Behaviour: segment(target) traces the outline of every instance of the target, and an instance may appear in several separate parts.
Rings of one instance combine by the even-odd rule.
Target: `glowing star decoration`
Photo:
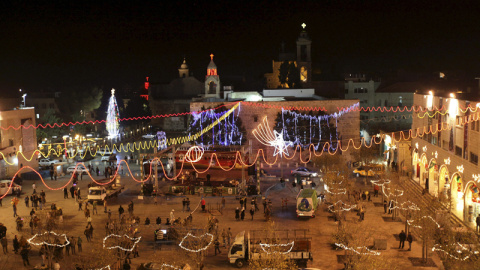
[[[289,253],[293,248],[294,246],[294,241],[291,242],[286,244],[272,244],[260,243],[260,246],[263,251],[268,254],[276,253],[285,254]],[[275,247],[288,248],[287,251],[283,252],[277,251],[270,252],[264,249],[267,247],[270,248]]]
[[[439,244],[435,244],[432,249],[432,251],[437,251],[442,252],[454,259],[457,260],[464,261],[468,259],[473,255],[479,254],[479,251],[473,250],[465,245],[462,244],[457,242],[456,244],[452,245],[451,245],[455,250],[456,254],[452,254],[449,252],[445,250]],[[465,254],[461,257],[460,254]]]
[[[200,236],[195,236],[193,235],[189,232],[181,241],[179,244],[179,246],[183,249],[187,251],[196,253],[199,252],[206,250],[212,243],[214,239],[214,237],[212,234],[208,233],[206,233]],[[184,243],[188,237],[196,239],[201,239],[207,236],[211,238],[207,245],[205,247],[196,249],[190,249],[184,246]]]
[[[435,158],[438,158],[438,153],[439,152],[435,151]]]
[[[415,145],[416,149],[420,148],[419,147],[419,144],[417,142]]]
[[[285,141],[283,137],[283,129],[279,134],[277,131],[270,129],[267,117],[265,117],[262,124],[259,124],[256,129],[252,131],[253,134],[259,142],[265,145],[274,147],[275,148],[274,152],[274,156],[277,156],[279,153],[282,157],[284,155],[289,156],[288,147],[293,146],[293,143],[289,141]]]
[[[335,245],[345,250],[348,250],[353,252],[359,255],[373,255],[377,256],[381,254],[380,252],[375,251],[371,250],[365,246],[359,247],[349,247],[343,244],[339,243],[335,243]]]
[[[114,139],[118,138],[119,134],[119,111],[116,100],[115,95],[115,89],[112,89],[111,92],[112,94],[109,100],[109,102],[107,112],[106,128],[108,133],[108,138],[110,139]]]
[[[444,163],[447,165],[450,165],[451,161],[449,156],[447,159],[444,159]]]
[[[464,172],[464,167],[465,166],[461,165],[456,167],[459,172],[462,173]]]
[[[473,177],[474,181],[478,182],[480,178],[480,174],[472,174],[472,179]]]
[[[429,220],[434,223],[437,227],[438,228],[440,228],[440,224],[436,222],[436,221],[433,217],[429,216],[424,216],[417,220],[407,220],[408,225],[413,226],[411,227],[420,228],[421,230],[422,226],[417,224],[424,220]]]
[[[117,248],[123,251],[131,252],[139,242],[141,239],[141,237],[130,237],[127,235],[126,234],[122,235],[110,234],[103,239],[103,248],[109,249],[113,249]],[[133,246],[129,249],[117,245],[115,246],[106,246],[106,241],[110,238],[120,238],[124,237],[128,239],[133,242],[132,245]]]
[[[350,211],[354,209],[357,205],[349,205],[345,203],[344,202],[339,200],[335,203],[327,207],[330,212],[337,212],[346,211]],[[337,207],[338,206],[336,211],[335,209],[336,205]]]
[[[27,240],[28,243],[34,245],[38,246],[45,245],[49,246],[62,248],[70,244],[70,243],[66,235],[67,234],[58,234],[52,231],[50,231],[40,234],[35,234],[34,236]],[[57,237],[63,237],[64,239],[64,241],[60,241],[59,244],[54,243],[50,243],[46,241],[38,242],[34,242],[34,240],[38,237],[46,236],[47,235],[54,235],[55,238],[58,239]]]
[[[427,146],[425,146],[421,149],[425,152],[427,151]]]

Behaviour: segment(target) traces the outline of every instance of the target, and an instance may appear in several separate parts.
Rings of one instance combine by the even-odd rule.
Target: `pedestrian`
[[[16,234],[13,240],[13,247],[15,254],[18,254],[18,251],[20,247],[19,242],[17,236]]]
[[[240,207],[243,207],[243,198],[240,198],[239,203],[240,203]]]
[[[97,201],[93,201],[92,208],[92,214],[98,214],[97,209]]]
[[[124,212],[124,208],[120,205],[118,210],[119,216],[119,220],[120,220],[122,215]]]
[[[86,226],[86,229],[84,231],[84,235],[86,236],[87,242],[90,242],[91,238],[90,237],[90,231],[88,226]]]
[[[26,207],[28,208],[29,206],[29,196],[25,196],[25,199],[24,199]],[[1,201],[0,204],[1,206]]]
[[[479,214],[476,219],[476,232],[478,233],[479,232],[480,224],[480,214]]]
[[[170,221],[173,223],[175,221],[174,210],[173,208],[170,213]]]
[[[52,166],[49,171],[49,173],[51,180],[54,180],[53,175],[54,175],[54,171]]]
[[[60,270],[60,268],[61,270],[60,265],[58,261],[54,261],[56,262],[53,264],[53,269],[56,270]]]
[[[83,204],[80,200],[78,203],[79,208],[78,206],[78,211],[81,211],[82,210],[82,206]]]
[[[80,236],[77,238],[77,243],[78,251],[81,252],[82,252],[82,240]]]
[[[98,178],[99,174],[99,169],[97,165],[95,172],[96,170],[96,175]]]
[[[202,197],[201,203],[202,211],[205,212],[206,212],[205,205],[206,207],[206,202],[204,198]]]
[[[182,203],[182,210],[184,213],[186,206],[186,200],[187,199],[183,198]]]
[[[254,201],[255,211],[259,211],[259,209],[257,203],[257,199],[255,196]]]
[[[157,197],[155,194],[154,201],[154,205],[157,205]]]
[[[399,249],[403,249],[404,248],[404,244],[407,237],[404,231],[402,230],[400,234],[399,235],[400,244],[399,245]]]
[[[385,199],[383,203],[384,207],[384,212],[386,215],[387,211],[387,202]]]
[[[230,246],[232,235],[231,229],[229,226],[227,233],[227,238],[228,246]]]
[[[1,244],[3,249],[3,253],[6,254],[8,253],[8,244],[6,236],[4,236],[0,241]]]
[[[245,208],[242,208],[241,212],[240,216],[241,214],[241,220],[243,221],[245,217]]]
[[[240,211],[238,206],[235,211],[235,219],[238,221],[240,218]]]
[[[56,170],[54,172],[54,180],[57,181],[58,174]]]
[[[30,266],[28,255],[29,255],[29,247],[28,245],[23,247],[20,253],[23,261],[24,266]]]
[[[409,244],[409,248],[408,251],[411,251],[411,246],[413,241],[413,237],[412,237],[411,233],[408,233],[407,240]]]
[[[32,185],[33,192],[31,193],[35,194],[36,192],[36,186],[35,181]]]
[[[220,253],[221,255],[221,252],[219,248],[220,244],[218,240],[219,239],[215,239],[214,246],[215,244],[215,257],[217,254],[217,250],[219,255]]]
[[[263,201],[264,213],[265,215],[267,204],[267,203],[266,199]]]
[[[390,200],[389,203],[388,210],[388,214],[391,214],[393,209],[393,200]]]
[[[186,205],[187,209],[187,211],[190,211],[190,199],[187,197]]]
[[[13,210],[14,214],[13,217],[19,216],[17,214],[17,207],[15,203],[15,202],[12,201]]]
[[[72,236],[69,241],[70,241],[70,246],[72,254],[73,255],[75,254],[76,238]]]
[[[250,210],[251,220],[253,220],[254,214],[255,213],[254,206],[252,206]]]
[[[247,197],[244,197],[243,204],[243,208],[245,208],[246,210],[247,206]]]
[[[75,198],[75,195],[74,197],[75,194],[74,195],[75,190],[75,189],[72,184],[72,187],[70,189],[71,198]]]
[[[71,243],[69,241],[67,245],[67,241],[66,239],[64,243],[65,249],[65,255],[70,255],[70,247]]]
[[[378,197],[379,191],[379,186],[375,184],[374,187],[374,197]]]
[[[226,201],[224,197],[222,195],[221,205],[222,203],[222,209],[226,209],[225,208]]]
[[[368,192],[367,196],[369,203],[371,200],[371,196],[370,192]]]
[[[68,199],[68,191],[67,187],[64,187],[63,192],[64,190],[64,199]]]
[[[107,216],[108,214],[108,221],[112,220],[111,219],[111,211],[109,208],[108,212]]]
[[[223,245],[225,249],[226,248],[226,244],[227,234],[225,230],[226,229],[223,229],[221,235],[223,241]]]

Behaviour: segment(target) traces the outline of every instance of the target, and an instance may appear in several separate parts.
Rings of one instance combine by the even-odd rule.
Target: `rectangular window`
[[[478,165],[478,155],[474,154],[475,153],[470,152],[470,162],[476,165]]]
[[[461,157],[462,157],[462,155],[463,149],[461,147],[457,146],[455,146],[455,155]]]
[[[345,89],[345,94],[348,94],[349,92],[349,90],[347,89]]]
[[[448,145],[449,147],[448,141],[444,140],[443,140],[442,144],[442,148],[446,150],[448,150]]]
[[[472,122],[470,123],[471,129],[471,130],[475,130],[476,122]]]
[[[432,139],[431,143],[434,145],[437,145],[437,137],[433,136]]]
[[[385,100],[384,102],[384,106],[387,107],[388,105],[388,100]]]
[[[254,116],[254,118],[253,116],[254,120],[253,118],[254,122],[258,122],[258,116]]]
[[[12,146],[14,146],[14,140],[13,139],[9,139],[9,144],[10,148]]]

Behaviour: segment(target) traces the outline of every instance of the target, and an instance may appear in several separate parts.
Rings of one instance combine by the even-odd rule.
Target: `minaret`
[[[180,68],[178,69],[179,73],[179,77],[182,78],[190,77],[189,76],[189,69],[187,63],[186,65],[186,60],[184,57],[183,63],[182,63]]]
[[[312,42],[307,33],[305,29],[307,24],[303,23],[301,26],[303,28],[296,42],[297,44],[297,66],[300,72],[300,78],[302,83],[304,87],[309,85],[311,81],[311,44]]]
[[[213,61],[214,54],[210,54],[211,60],[207,68],[207,73],[205,81],[205,97],[213,97],[220,98],[220,81],[219,77],[217,73],[217,67]]]

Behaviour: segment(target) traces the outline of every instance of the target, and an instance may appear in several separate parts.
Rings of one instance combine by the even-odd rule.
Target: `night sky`
[[[242,75],[257,79],[267,72],[271,72],[271,59],[276,58],[282,40],[293,50],[296,38],[301,30],[300,24],[305,22],[311,39],[314,65],[320,68],[334,67],[343,71],[370,71],[389,72],[400,68],[437,71],[449,69],[478,70],[480,66],[480,10],[478,1],[320,1],[157,1],[93,1],[91,5],[83,1],[46,1],[42,4],[25,1],[1,1],[0,10],[0,92],[22,88],[27,91],[60,90],[72,86],[139,87],[147,75],[155,82],[166,82],[178,76],[177,69],[185,56],[192,72],[199,80],[205,76],[210,53],[214,53],[219,75]]]

